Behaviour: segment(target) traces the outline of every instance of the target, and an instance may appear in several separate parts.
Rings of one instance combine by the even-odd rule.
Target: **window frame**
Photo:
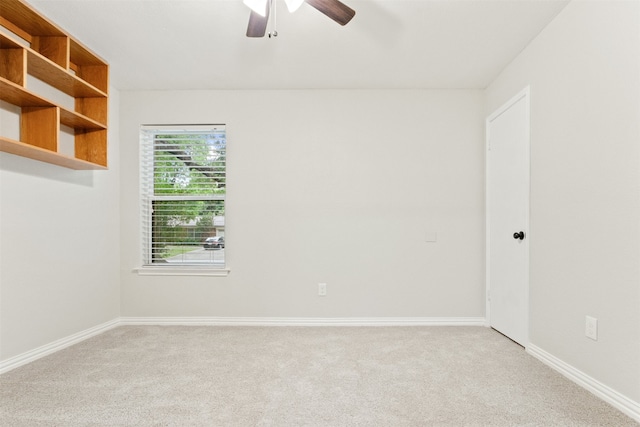
[[[140,210],[139,214],[140,234],[140,267],[133,269],[140,275],[187,276],[227,276],[230,271],[227,263],[226,252],[223,262],[216,264],[212,263],[154,263],[151,259],[152,255],[153,239],[151,213],[153,203],[157,201],[212,201],[221,200],[224,204],[226,218],[226,173],[227,169],[226,156],[226,124],[176,124],[170,125],[164,124],[162,125],[140,125],[139,166],[139,196]],[[200,195],[156,195],[153,175],[155,171],[154,143],[156,135],[174,132],[219,132],[223,130],[225,134],[225,156],[224,171],[225,189],[224,193],[215,193]]]

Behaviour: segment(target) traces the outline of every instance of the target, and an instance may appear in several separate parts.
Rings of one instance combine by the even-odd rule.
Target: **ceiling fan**
[[[294,12],[305,2],[339,24],[344,26],[354,17],[355,11],[345,4],[338,0],[285,0],[287,7],[290,12]],[[275,16],[275,0],[243,0],[244,4],[251,8],[248,26],[246,33],[247,37],[262,37],[265,35],[270,13],[273,7]],[[272,34],[277,37],[277,30]],[[268,35],[271,37],[272,33]]]

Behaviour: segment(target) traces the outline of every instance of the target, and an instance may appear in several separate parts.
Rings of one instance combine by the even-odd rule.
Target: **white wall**
[[[119,211],[118,94],[116,90],[110,89],[109,171],[77,171],[0,152],[0,362],[7,359],[114,319],[120,315],[119,252]],[[19,120],[16,109],[4,103],[0,107],[0,127],[3,135],[16,137]]]
[[[124,316],[373,317],[484,317],[483,91],[184,91],[180,92],[122,92],[121,111],[122,291]],[[131,271],[139,265],[138,141],[140,124],[226,123],[228,135],[228,205],[226,211],[226,253],[231,273],[227,278],[177,277],[142,277]],[[328,297],[317,297],[317,282],[328,283]],[[437,232],[437,243],[425,243],[426,232]]]
[[[81,173],[0,152],[0,361],[120,316],[439,317],[480,317],[484,315],[483,119],[527,84],[532,88],[531,342],[639,403],[640,399],[640,140],[639,8],[637,2],[593,2],[573,1],[485,91],[217,91],[137,92],[111,93],[110,171]],[[226,238],[230,276],[223,278],[181,277],[142,277],[131,271],[139,265],[138,126],[155,123],[227,123],[229,146],[229,175]],[[584,315],[599,319],[599,341],[593,342],[584,337]],[[0,123],[6,131],[15,113],[0,109]],[[328,282],[328,297],[317,297],[317,282]],[[425,243],[425,233],[437,233],[438,242]]]
[[[640,2],[595,2],[573,1],[558,16],[496,80],[487,90],[488,114],[525,86],[531,85],[532,115],[531,156],[531,342],[535,345],[635,401],[640,402],[640,124],[640,64],[638,52],[640,45]],[[595,316],[599,320],[598,342],[585,338],[585,315]]]

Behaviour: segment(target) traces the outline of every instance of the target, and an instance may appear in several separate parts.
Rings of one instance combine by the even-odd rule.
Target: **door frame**
[[[525,258],[525,321],[526,325],[525,332],[525,339],[523,344],[525,348],[529,346],[530,312],[529,308],[530,298],[530,240],[531,236],[530,227],[531,183],[531,109],[530,86],[527,86],[487,117],[485,124],[485,216],[486,220],[485,233],[486,252],[485,259],[485,283],[486,289],[485,326],[491,327],[491,281],[490,268],[491,254],[490,250],[491,226],[490,184],[489,179],[491,175],[490,136],[490,127],[492,122],[520,100],[525,99],[526,123],[526,153],[527,157],[526,166],[526,186],[527,190],[524,229],[527,237],[523,240],[524,246]]]

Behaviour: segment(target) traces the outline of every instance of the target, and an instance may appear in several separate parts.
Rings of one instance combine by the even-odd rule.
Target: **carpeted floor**
[[[0,426],[10,426],[360,426],[638,426],[632,420],[528,355],[522,348],[490,329],[477,327],[287,327],[122,326],[0,376]]]

